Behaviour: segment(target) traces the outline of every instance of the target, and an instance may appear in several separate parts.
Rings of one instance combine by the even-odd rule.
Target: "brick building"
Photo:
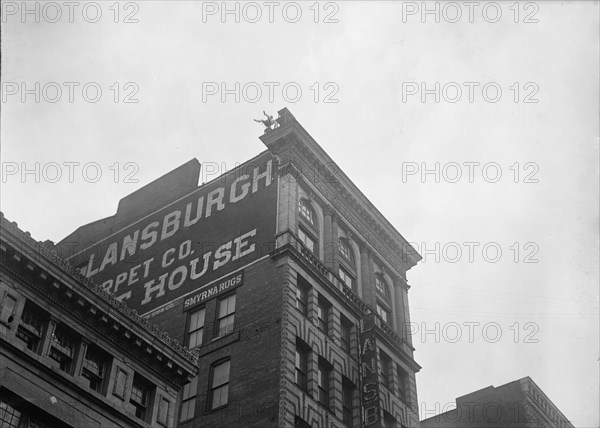
[[[53,253],[51,246],[37,242],[0,214],[0,426],[4,428],[129,427],[175,427],[177,420],[179,390],[197,373],[197,359],[194,355],[85,278]]]
[[[456,398],[456,408],[421,421],[421,428],[451,427],[464,428],[486,427],[493,428],[572,428],[574,427],[562,413],[535,383],[531,378],[527,377],[497,387],[490,386],[466,395]]]
[[[256,157],[202,186],[198,186],[200,163],[194,159],[121,200],[115,215],[81,227],[58,244],[61,254],[89,278],[199,354],[199,375],[182,389],[178,420],[182,427],[418,427],[415,374],[421,367],[414,361],[411,340],[404,327],[409,323],[407,272],[421,257],[359,190],[285,108],[260,138],[267,149]]]

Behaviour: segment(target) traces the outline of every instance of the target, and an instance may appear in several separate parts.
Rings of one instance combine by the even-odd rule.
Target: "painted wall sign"
[[[360,358],[361,394],[361,398],[363,418],[363,426],[370,428],[382,428],[379,388],[377,352],[374,317],[373,313],[366,314],[361,322],[360,341]]]
[[[277,172],[276,159],[266,152],[249,163],[244,164],[198,189],[185,197],[132,224],[121,231],[87,249],[73,260],[75,267],[84,264],[82,273],[140,313],[144,314],[200,287],[263,256],[273,249],[276,219]]]
[[[203,286],[183,301],[183,312],[194,308],[202,304],[206,301],[218,296],[242,285],[244,278],[244,271],[241,271],[229,276],[209,285]]]

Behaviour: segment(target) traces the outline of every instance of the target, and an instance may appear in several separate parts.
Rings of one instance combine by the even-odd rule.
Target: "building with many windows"
[[[409,322],[407,273],[421,258],[288,111],[282,109],[275,125],[266,129],[261,138],[267,149],[251,160],[199,187],[200,163],[194,159],[121,200],[115,215],[81,227],[58,244],[62,257],[106,291],[186,345],[198,355],[198,376],[181,388],[178,421],[181,427],[417,427],[419,423],[415,374],[421,368],[414,360],[411,339],[406,328]]]
[[[529,376],[498,387],[489,386],[456,399],[456,408],[425,419],[421,421],[421,428],[446,428],[450,427],[465,428],[505,427],[518,428],[574,428],[571,423],[535,383]]]
[[[52,248],[35,241],[31,237],[0,215],[0,428],[127,427],[175,427],[179,407],[177,402],[179,391],[196,373],[197,357],[78,273],[53,253]]]

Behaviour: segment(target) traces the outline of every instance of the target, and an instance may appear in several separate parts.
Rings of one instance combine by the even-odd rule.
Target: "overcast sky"
[[[93,5],[82,2],[72,11],[40,6],[40,16],[22,14],[20,2],[3,2],[2,43],[2,212],[38,239],[59,241],[78,226],[115,213],[119,199],[194,157],[202,163],[206,180],[265,150],[258,137],[263,129],[251,120],[286,107],[395,227],[420,250],[425,259],[408,273],[416,361],[424,367],[417,377],[421,419],[450,408],[456,396],[530,376],[576,427],[599,427],[598,235],[599,175],[598,3],[594,1],[501,3],[482,2],[472,10],[462,3],[428,3],[427,7],[440,13],[422,15],[421,2],[336,2],[298,5],[281,2],[270,13],[268,5],[239,3],[239,24],[234,14],[221,15],[220,2],[156,2],[102,3],[99,18]],[[223,101],[221,89],[230,90]]]

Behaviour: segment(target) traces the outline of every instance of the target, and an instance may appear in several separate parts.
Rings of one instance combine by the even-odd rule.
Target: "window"
[[[34,352],[38,351],[43,333],[43,329],[47,318],[41,310],[27,300],[26,302],[21,317],[20,323],[17,330],[16,336],[26,344],[27,348]]]
[[[305,199],[301,199],[299,202],[299,210],[301,217],[314,227],[316,227],[316,220],[315,214],[313,209],[310,205],[309,201]]]
[[[308,300],[308,295],[310,288],[310,286],[306,280],[299,275],[297,279],[296,294],[296,307],[303,315],[307,316]]]
[[[198,375],[192,379],[193,380],[185,385],[182,392],[182,402],[180,416],[180,422],[185,421],[194,417],[195,413],[196,397],[197,393],[198,379]]]
[[[392,362],[390,357],[384,352],[380,348],[379,353],[380,353],[381,373],[382,383],[386,388],[391,389],[392,385],[391,378],[391,370]]]
[[[384,410],[384,416],[383,420],[384,424],[384,428],[397,428],[397,422],[396,420],[391,414]]]
[[[130,402],[135,408],[135,416],[140,419],[145,421],[148,413],[150,393],[152,389],[150,383],[146,381],[136,374],[134,376],[131,393]]]
[[[339,241],[339,250],[341,255],[354,267],[356,266],[356,263],[354,253],[352,249],[348,240],[344,238],[340,238]]]
[[[319,356],[318,371],[318,400],[323,406],[329,407],[329,381],[331,373],[331,365],[327,361],[320,357]]]
[[[298,232],[298,236],[301,242],[312,252],[316,254],[317,253],[316,248],[317,250],[316,240],[303,229],[299,226]]]
[[[407,400],[409,397],[408,390],[409,392],[409,376],[407,372],[399,366],[397,366],[397,371],[399,387],[399,396],[400,400],[406,404],[409,404]]]
[[[342,314],[340,318],[341,332],[341,346],[346,352],[350,352],[351,342],[351,334],[353,326],[350,320],[343,315]]]
[[[68,428],[66,425],[51,415],[45,412],[36,406],[29,403],[28,401],[9,392],[3,388],[0,394],[0,428]]]
[[[339,270],[339,274],[340,278],[345,285],[352,290],[354,290],[355,278],[349,273],[344,268],[340,267]]]
[[[296,428],[312,428],[310,424],[309,424],[303,419],[298,416],[295,416],[295,420],[294,425]]]
[[[342,376],[342,399],[343,417],[343,421],[348,427],[353,427],[353,398],[355,387],[353,383],[348,379]]]
[[[18,428],[20,425],[21,416],[21,412],[7,403],[0,401],[0,427],[5,428]]]
[[[319,328],[326,333],[328,333],[328,324],[329,317],[331,310],[331,305],[323,296],[319,296],[318,301],[317,309],[318,323]]]
[[[391,321],[391,317],[389,311],[382,306],[379,302],[377,302],[376,307],[377,314],[382,318],[385,323],[389,325]]]
[[[191,349],[197,347],[201,345],[203,340],[203,335],[205,320],[205,308],[192,312],[189,316],[188,327],[188,348]]]
[[[216,409],[221,407],[227,405],[228,401],[229,380],[230,374],[230,359],[211,366],[211,379],[209,397],[209,410]]]
[[[306,391],[307,387],[308,360],[310,349],[305,343],[298,339],[297,339],[296,343],[295,358],[295,383],[302,389]]]
[[[82,376],[88,380],[91,388],[97,392],[102,393],[103,382],[108,361],[108,357],[102,354],[100,350],[91,345],[90,344],[87,348],[82,367]]]
[[[377,291],[387,299],[389,300],[390,298],[390,291],[387,284],[381,274],[377,274],[375,277],[375,282]]]
[[[218,331],[216,336],[219,337],[224,336],[232,332],[233,333],[235,312],[236,295],[234,294],[219,300],[218,306],[217,323],[216,323]]]
[[[73,359],[76,340],[73,333],[70,333],[64,325],[60,324],[56,326],[56,327],[52,337],[51,345],[49,354],[50,358],[58,362],[61,370],[70,373]]]

